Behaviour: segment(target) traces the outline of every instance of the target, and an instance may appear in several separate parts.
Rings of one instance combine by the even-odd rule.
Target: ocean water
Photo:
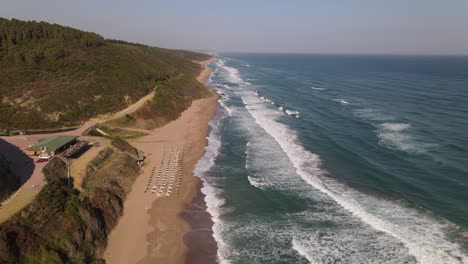
[[[206,154],[196,166],[195,174],[204,180],[203,192],[214,223],[214,236],[218,246],[218,258],[221,263],[468,263],[468,57],[375,56],[249,54],[217,54],[217,60],[209,65],[214,69],[208,84],[226,96],[211,127]]]

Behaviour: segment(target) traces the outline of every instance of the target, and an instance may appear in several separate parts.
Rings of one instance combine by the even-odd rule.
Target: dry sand
[[[216,115],[217,103],[217,98],[214,94],[209,98],[194,101],[189,109],[183,112],[180,118],[131,143],[137,148],[144,152],[147,157],[143,172],[136,180],[124,204],[124,214],[110,235],[108,241],[108,246],[104,254],[105,261],[110,264],[129,263],[185,263],[189,249],[184,242],[184,235],[191,231],[192,225],[184,220],[181,215],[185,208],[189,208],[194,200],[199,196],[200,180],[193,175],[194,168],[199,159],[203,156],[208,132],[208,122]],[[185,147],[184,166],[184,171],[180,194],[173,193],[169,196],[158,196],[150,192],[143,192],[153,167],[159,167],[163,147],[169,148],[174,147]],[[206,68],[200,74],[198,80],[204,84],[210,73],[210,69]]]
[[[211,69],[205,66],[207,64],[215,60],[213,58],[205,61],[200,62],[196,62],[203,66],[203,69],[197,78],[197,79],[199,82],[205,84],[208,79],[212,71]]]

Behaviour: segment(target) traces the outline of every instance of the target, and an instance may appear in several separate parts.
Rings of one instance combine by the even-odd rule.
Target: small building
[[[47,138],[33,145],[26,149],[28,150],[30,155],[38,155],[44,152],[47,152],[53,155],[55,155],[65,150],[76,143],[78,137],[76,136],[53,136],[49,138]]]

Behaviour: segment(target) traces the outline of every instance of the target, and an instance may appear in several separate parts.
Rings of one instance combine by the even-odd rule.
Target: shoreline
[[[195,176],[194,172],[196,164],[192,169],[193,178],[194,177],[198,179],[196,186],[196,192],[191,202],[178,214],[184,221],[190,225],[190,229],[184,234],[183,239],[185,245],[188,249],[185,255],[185,264],[213,264],[217,263],[217,253],[218,247],[213,235],[213,227],[214,223],[211,218],[211,216],[207,210],[207,206],[205,200],[205,196],[202,192],[203,182],[199,177]],[[209,78],[212,72],[211,68],[206,67],[206,64],[214,61],[216,59],[212,58],[200,63],[204,67],[197,79],[200,82],[205,85]],[[216,110],[206,124],[205,143],[203,147],[203,155],[201,155],[197,161],[203,158],[205,154],[205,148],[208,143],[206,138],[209,133],[209,125],[208,123],[216,117]],[[217,100],[218,96],[212,88],[207,87]]]
[[[217,263],[217,253],[218,247],[213,235],[213,227],[214,223],[211,218],[211,216],[207,210],[207,206],[205,200],[205,196],[201,191],[203,184],[202,180],[199,180],[197,186],[197,192],[191,203],[180,214],[182,218],[185,221],[190,224],[191,229],[187,232],[185,234],[183,238],[185,244],[188,248],[188,251],[186,255],[186,264],[213,264]]]
[[[192,233],[194,226],[190,219],[184,218],[184,213],[198,200],[201,193],[201,180],[194,175],[194,168],[200,158],[204,155],[210,121],[214,118],[218,106],[217,99],[214,93],[208,98],[195,100],[189,108],[185,110],[179,118],[158,129],[153,130],[150,134],[130,143],[145,153],[147,160],[142,172],[133,185],[132,189],[124,203],[124,212],[117,225],[109,234],[108,245],[103,255],[107,263],[188,263],[189,257],[200,251],[193,247],[193,243],[187,242],[187,235]],[[143,192],[153,169],[159,166],[164,148],[169,149],[181,148],[184,147],[183,174],[180,193],[174,193],[169,196],[158,196],[150,191],[146,193]],[[204,65],[210,61],[200,63],[204,67],[198,76],[197,80],[204,84],[212,71]],[[205,240],[206,236],[198,238]]]

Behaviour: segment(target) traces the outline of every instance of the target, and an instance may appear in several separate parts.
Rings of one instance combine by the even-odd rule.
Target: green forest
[[[36,129],[74,126],[96,115],[117,111],[136,101],[153,90],[159,82],[160,84],[182,75],[193,80],[200,70],[200,65],[191,61],[208,59],[209,55],[193,52],[158,48],[117,40],[106,39],[97,34],[55,24],[43,22],[12,20],[0,18],[0,131],[18,129]]]

